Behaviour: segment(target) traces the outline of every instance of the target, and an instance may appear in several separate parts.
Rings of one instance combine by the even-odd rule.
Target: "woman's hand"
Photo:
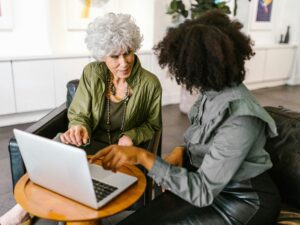
[[[183,164],[183,158],[185,151],[186,151],[184,147],[175,147],[164,159],[166,162],[170,164],[176,166],[180,166],[180,168]]]
[[[143,165],[146,169],[150,170],[151,169],[155,159],[155,156],[151,153],[141,148],[116,145],[111,145],[96,153],[90,160],[91,163],[97,160],[98,159],[102,159],[102,166],[106,169],[107,169],[111,170],[115,172],[116,171],[122,166],[126,164],[135,165],[135,164],[139,164]]]
[[[118,144],[118,145],[125,146],[133,146],[133,142],[131,138],[125,135],[124,135],[119,139]]]
[[[80,146],[87,143],[89,139],[89,136],[86,128],[80,125],[75,125],[77,126],[73,126],[60,136],[60,139],[62,143],[76,145],[76,146]]]

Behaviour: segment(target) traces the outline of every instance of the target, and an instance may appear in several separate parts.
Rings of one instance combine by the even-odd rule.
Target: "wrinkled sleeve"
[[[91,96],[90,77],[91,69],[89,65],[84,68],[83,73],[80,79],[80,81],[73,99],[71,105],[70,105],[68,110],[69,128],[72,126],[76,125],[80,125],[84,126],[87,130],[89,134],[89,137],[91,137],[91,103],[92,101]]]
[[[152,96],[148,98],[148,101],[150,101],[150,108],[148,112],[147,113],[147,117],[145,121],[139,126],[124,132],[122,134],[127,136],[131,138],[133,141],[134,145],[138,145],[143,142],[149,141],[153,136],[155,131],[160,130],[162,125],[161,116],[161,105],[162,89],[160,84],[158,80],[153,87],[153,92]],[[146,103],[140,102],[137,104],[144,104]]]
[[[238,170],[253,144],[264,127],[264,122],[257,118],[248,116],[234,116],[236,117],[231,117],[220,126],[215,134],[213,142],[210,148],[210,152],[204,158],[201,167],[195,172],[190,172],[185,169],[186,168],[171,166],[161,159],[157,157],[152,168],[149,172],[148,175],[154,179],[156,183],[194,205],[200,207],[209,206],[213,201],[215,196],[217,196],[224,188]]]

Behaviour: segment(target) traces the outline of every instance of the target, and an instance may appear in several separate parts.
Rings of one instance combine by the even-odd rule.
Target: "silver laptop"
[[[33,182],[48,189],[93,208],[98,209],[122,192],[131,185],[137,181],[137,178],[123,173],[118,172],[114,173],[104,169],[100,166],[88,163],[86,154],[84,150],[22,131],[14,129],[14,133],[30,179]]]

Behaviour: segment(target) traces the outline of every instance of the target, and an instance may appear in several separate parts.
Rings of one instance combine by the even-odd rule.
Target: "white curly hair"
[[[135,52],[141,47],[141,43],[143,39],[139,28],[135,23],[133,17],[128,14],[122,14],[108,13],[103,16],[95,18],[93,22],[88,25],[85,41],[88,49],[91,53],[94,58],[99,61],[104,61],[106,56],[117,53],[121,50],[128,51],[126,50],[130,49]]]

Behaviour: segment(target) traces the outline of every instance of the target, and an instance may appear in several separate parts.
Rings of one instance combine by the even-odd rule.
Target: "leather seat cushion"
[[[282,198],[283,202],[300,208],[300,113],[290,111],[282,107],[265,107],[275,121],[277,126],[278,132],[279,135],[277,137],[268,139],[266,145],[266,150],[270,153],[273,164],[273,167],[270,171],[271,176],[278,187]]]

